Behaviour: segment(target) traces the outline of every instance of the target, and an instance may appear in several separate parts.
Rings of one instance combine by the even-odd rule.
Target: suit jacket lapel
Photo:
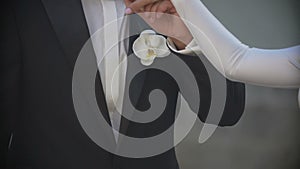
[[[84,45],[89,39],[89,34],[87,25],[81,3],[81,0],[42,0],[43,4],[48,15],[53,28],[57,36],[57,38],[64,52],[69,64],[72,72],[73,71],[77,57],[78,57],[79,53]],[[95,90],[98,104],[101,111],[103,115],[107,122],[111,125],[110,119],[108,114],[107,107],[104,94],[101,79],[98,71],[95,81]],[[95,60],[96,63],[96,57]]]
[[[123,112],[126,111],[132,111],[130,110],[126,110],[126,104],[131,104],[135,107],[137,107],[139,99],[142,93],[146,77],[146,73],[142,76],[140,78],[136,78],[135,81],[128,81],[128,77],[129,77],[131,73],[136,73],[138,72],[134,72],[137,70],[135,64],[140,64],[138,58],[137,60],[137,56],[134,55],[132,48],[134,41],[138,38],[139,34],[137,35],[135,34],[142,32],[146,27],[145,22],[143,25],[143,20],[136,15],[132,15],[132,16],[128,18],[130,30],[129,28],[130,33],[128,34],[135,36],[130,36],[128,40],[129,40],[129,44],[127,48],[127,56],[130,57],[134,57],[132,58],[128,58],[128,66],[126,76],[125,88],[129,88],[131,83],[136,83],[135,88],[133,93],[129,93],[129,89],[126,93],[126,89],[124,94],[124,98],[129,98],[125,96],[130,94],[130,96],[131,100],[123,100]],[[126,134],[130,120],[122,116],[121,121],[120,128],[120,132],[124,134]]]
[[[53,28],[57,36],[59,42],[70,64],[72,70],[73,70],[75,63],[81,49],[85,43],[89,39],[89,35],[84,13],[81,4],[81,0],[41,0],[48,15]]]
[[[41,0],[48,15],[52,26],[57,36],[57,38],[61,46],[70,65],[71,70],[73,70],[75,63],[81,49],[89,38],[89,33],[87,25],[81,3],[81,0]],[[101,109],[102,109],[103,115],[109,124],[111,124],[107,109],[105,98],[101,81],[101,78],[97,78],[95,82],[96,88],[96,92],[98,103]],[[136,107],[138,103],[139,98],[141,94],[144,83],[146,77],[144,76],[133,83],[139,83],[138,88],[135,88],[134,94],[132,98],[132,105]],[[129,21],[131,34],[133,32],[137,33],[142,31],[145,27],[141,25],[140,20]],[[126,133],[128,127],[129,121],[122,117],[120,129],[122,133]],[[129,56],[133,53],[132,49],[132,45],[137,36],[134,36],[129,39],[129,47],[127,52]],[[127,70],[127,74],[131,72]],[[96,76],[99,77],[99,75]]]

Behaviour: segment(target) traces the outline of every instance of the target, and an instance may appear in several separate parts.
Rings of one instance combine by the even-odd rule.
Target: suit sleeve
[[[189,55],[195,55],[194,51],[198,48],[197,44],[193,43],[184,51],[177,51],[174,45],[172,48],[172,42],[168,39],[168,44],[169,48],[189,66],[194,75],[196,80],[199,87],[200,103],[197,103],[194,105],[190,103],[195,103],[190,99],[194,99],[188,94],[181,91],[181,93],[188,103],[193,112],[197,113],[199,118],[202,122],[206,122],[207,117],[211,106],[211,89],[210,78],[206,69],[199,57],[193,57]],[[242,83],[234,82],[226,79],[226,100],[225,107],[221,119],[219,123],[214,125],[225,126],[230,126],[234,125],[238,122],[242,115],[244,111],[245,103],[245,85]],[[140,32],[145,29],[146,24],[141,18],[137,17],[141,26],[134,28],[140,28],[139,30],[135,30],[135,32]],[[180,75],[183,79],[184,85],[189,85],[189,79],[185,79],[185,74]],[[135,37],[130,41],[133,43]],[[190,91],[187,93],[192,93],[195,91]],[[146,26],[148,28],[150,26]]]
[[[0,153],[1,159],[0,164],[0,168],[6,168],[7,155],[12,135],[15,117],[18,112],[20,107],[19,102],[19,95],[20,87],[19,89],[20,81],[20,50],[18,34],[13,11],[11,5],[7,3],[3,3],[1,6],[1,33],[0,64],[0,75],[1,79],[0,88],[0,93],[1,99],[0,104],[0,138]]]
[[[200,97],[200,101],[199,105],[193,105],[194,101],[190,100],[194,97],[190,97],[187,93],[194,93],[192,92],[184,92],[180,91],[192,110],[197,113],[199,118],[203,122],[210,123],[212,122],[207,122],[207,119],[209,111],[212,107],[211,101],[212,97],[212,89],[209,75],[205,66],[201,60],[197,57],[194,57],[183,54],[176,53],[176,55],[180,57],[190,68],[196,80],[198,87]],[[245,86],[243,83],[235,82],[226,79],[226,95],[225,104],[220,121],[213,125],[224,126],[232,126],[238,123],[244,112],[245,104]],[[188,79],[185,79],[184,81],[186,85],[189,85]]]

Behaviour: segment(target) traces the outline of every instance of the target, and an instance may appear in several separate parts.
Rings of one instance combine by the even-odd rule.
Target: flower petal
[[[140,61],[142,62],[140,63],[146,66],[150,66],[154,61],[154,59],[152,60],[148,60],[144,59],[146,60],[141,59]]]
[[[135,52],[134,52],[137,57],[141,59],[147,59],[148,57],[148,50],[146,49],[143,49],[139,50],[135,50]]]
[[[157,33],[155,31],[151,30],[145,30],[141,32],[140,35],[140,36],[143,35],[154,35]]]
[[[148,37],[151,47],[156,48],[157,48],[163,43],[163,39],[164,37],[157,35],[153,35]]]
[[[165,37],[158,35],[156,35],[160,37],[156,37],[160,39],[160,44],[157,48],[156,50],[157,56],[158,57],[165,57],[169,55],[170,55],[171,51],[170,53],[170,50],[167,45]]]
[[[156,49],[155,51],[157,55],[157,57],[162,58],[170,55],[171,53],[169,49]]]
[[[139,37],[140,38],[137,38],[133,44],[132,48],[135,55],[140,58],[146,58],[147,54],[147,51],[149,47],[145,44],[143,38]]]
[[[132,49],[136,56],[141,59],[142,60],[140,60],[143,65],[148,66],[152,64],[156,57],[165,57],[169,55],[171,53],[169,49],[166,44],[166,39],[164,36],[158,35],[152,30],[146,30],[141,33],[139,38],[136,39],[133,45]]]

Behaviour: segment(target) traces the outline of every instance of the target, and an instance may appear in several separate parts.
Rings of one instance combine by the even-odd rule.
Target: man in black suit
[[[99,168],[108,169],[136,169],[140,168],[149,169],[155,168],[160,169],[174,169],[178,168],[175,152],[173,148],[161,154],[145,158],[131,158],[118,156],[101,148],[88,137],[78,121],[74,108],[72,94],[72,77],[75,64],[80,51],[90,37],[81,0],[14,0],[3,5],[1,36],[1,85],[0,89],[1,95],[1,152],[2,156],[1,163],[1,168],[24,169],[55,169],[59,168],[76,169],[82,169],[86,168],[93,169]],[[150,92],[154,89],[161,89],[167,96],[167,107],[161,116],[153,122],[144,124],[133,122],[123,117],[121,124],[120,132],[133,137],[147,137],[159,134],[174,122],[178,94],[179,90],[178,86],[169,75],[158,70],[150,69],[139,73],[130,84],[131,88],[136,89],[129,94],[133,105],[139,110],[144,111],[149,108],[148,97]],[[211,95],[211,86],[208,74],[200,59],[193,57],[184,57],[180,54],[176,55],[190,67],[196,78],[201,96],[201,105],[198,111],[198,116],[204,122],[210,107]],[[244,108],[245,94],[244,84],[227,81],[227,98],[224,113],[219,125],[224,126],[234,125],[240,118]],[[101,78],[97,76],[95,80],[95,91],[99,107],[105,118],[110,123],[104,92],[102,86]],[[131,54],[132,43],[138,36],[132,36],[127,54]],[[132,21],[131,25],[140,24]]]

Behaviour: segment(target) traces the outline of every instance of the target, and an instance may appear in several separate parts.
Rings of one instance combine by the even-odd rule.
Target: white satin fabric
[[[300,88],[300,45],[283,49],[266,49],[252,48],[242,43],[215,18],[200,0],[171,0],[180,16],[183,18],[194,39],[187,47],[191,49],[195,52],[202,52],[217,70],[230,80],[271,87],[292,88]],[[299,89],[298,100],[299,106],[300,108],[300,91]]]
[[[295,65],[299,65],[300,61],[300,46],[298,46],[282,49],[271,50],[265,49],[251,48],[241,42],[220,23],[209,11],[200,0],[172,0],[172,1],[180,16],[184,19],[186,24],[194,37],[194,41],[189,46],[193,48],[193,50],[201,51],[215,67],[219,71],[228,78],[235,81],[239,81],[252,84],[274,87],[295,88],[300,88],[300,69]]]

